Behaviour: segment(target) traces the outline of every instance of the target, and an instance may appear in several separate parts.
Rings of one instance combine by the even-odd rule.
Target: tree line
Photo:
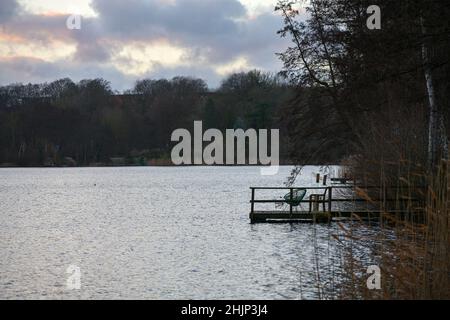
[[[268,129],[280,127],[279,112],[284,104],[292,99],[296,89],[277,75],[254,70],[249,72],[233,74],[223,80],[219,88],[213,91],[209,90],[204,80],[190,77],[175,77],[171,79],[145,79],[137,81],[134,87],[120,94],[113,91],[109,82],[104,79],[87,79],[76,83],[68,78],[40,84],[11,84],[0,88],[0,164],[26,166],[131,164],[142,165],[157,163],[169,164],[171,144],[170,135],[177,128],[192,129],[194,120],[203,120],[203,128],[216,128],[222,130],[229,128],[241,128]],[[288,161],[287,155],[283,160]]]
[[[450,91],[450,23],[450,2],[439,0],[400,1],[396,0],[310,0],[305,6],[308,19],[299,19],[299,1],[281,0],[276,9],[284,18],[284,26],[279,32],[280,36],[291,39],[291,46],[278,55],[284,64],[282,73],[299,88],[294,103],[286,105],[288,112],[281,112],[282,115],[296,114],[283,119],[295,146],[290,157],[299,159],[314,158],[335,151],[352,156],[351,163],[354,172],[361,180],[370,179],[377,186],[384,177],[393,177],[394,182],[398,184],[398,177],[413,172],[420,174],[433,171],[448,154],[449,121],[450,109],[448,95]],[[369,17],[367,10],[372,5],[379,6],[381,14],[381,28],[373,30],[366,25]],[[304,145],[307,139],[313,139],[317,142]]]

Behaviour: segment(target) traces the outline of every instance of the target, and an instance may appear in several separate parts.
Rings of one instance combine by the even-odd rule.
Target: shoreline
[[[271,167],[266,165],[250,165],[246,164],[242,165],[208,165],[204,164],[196,165],[175,165],[171,164],[163,165],[165,164],[142,165],[137,165],[133,164],[127,165],[116,165],[113,164],[109,165],[97,165],[75,166],[34,166],[6,165],[0,165],[0,169],[12,169],[16,168],[20,169],[33,168],[46,168],[50,169],[73,168],[116,168],[139,167]],[[280,167],[295,166],[337,166],[340,164],[294,164],[284,163],[279,165]]]

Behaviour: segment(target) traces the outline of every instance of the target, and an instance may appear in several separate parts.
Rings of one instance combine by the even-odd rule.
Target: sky
[[[132,87],[136,79],[151,78],[169,78],[179,75],[203,78],[211,88],[217,87],[222,79],[231,73],[256,69],[273,72],[279,71],[282,66],[275,53],[284,51],[289,44],[286,39],[282,39],[275,33],[282,27],[282,18],[273,10],[277,0],[59,0],[0,0],[0,85],[19,82],[26,83],[49,82],[60,78],[69,77],[73,80],[102,77],[110,81],[114,89],[121,91]],[[66,25],[67,18],[74,14],[81,15],[81,29],[69,29]]]

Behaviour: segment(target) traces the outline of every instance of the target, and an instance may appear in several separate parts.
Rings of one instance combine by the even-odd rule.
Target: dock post
[[[255,213],[254,212],[254,203],[255,193],[255,189],[253,188],[251,188],[252,192],[251,201],[251,214]]]
[[[331,215],[332,209],[332,187],[329,187],[328,190],[328,210]]]
[[[293,210],[292,206],[293,196],[293,188],[290,188],[290,205],[289,203],[290,207],[290,216],[292,219],[292,214]]]
[[[328,175],[324,175],[323,180],[323,185],[326,186],[327,184],[327,179]]]
[[[250,218],[250,222],[251,224],[255,223],[254,214],[254,203],[255,193],[255,189],[251,187],[252,192],[251,201],[251,207]]]
[[[316,183],[319,183],[320,181],[320,173],[317,173],[316,176]]]

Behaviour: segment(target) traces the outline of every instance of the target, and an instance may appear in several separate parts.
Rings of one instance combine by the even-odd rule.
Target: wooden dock
[[[321,223],[351,219],[375,221],[379,221],[384,212],[380,210],[380,206],[375,199],[370,202],[366,199],[357,198],[352,186],[324,186],[322,187],[251,187],[251,208],[249,217],[251,223],[278,222],[306,222],[312,223],[316,222]],[[270,193],[281,192],[286,193],[284,197],[280,197],[276,199],[256,199],[256,193],[263,190],[270,191]],[[295,190],[306,189],[306,195],[301,201],[297,201],[299,205],[292,205],[292,201]],[[257,204],[271,205],[272,204],[289,208],[287,210],[283,209],[277,210],[272,209],[260,210],[254,209]],[[403,211],[389,210],[389,214],[402,219],[412,214]],[[383,202],[398,201],[398,199],[384,199]],[[300,204],[306,204],[308,210],[302,208],[298,211],[298,207],[304,207]],[[408,201],[414,202],[419,200],[409,199]]]
[[[352,219],[370,220],[379,219],[382,213],[380,211],[376,212],[372,211],[338,211],[326,212],[320,211],[316,212],[302,211],[295,211],[291,213],[288,211],[255,211],[250,213],[250,219],[251,223],[273,222],[299,222],[310,223],[317,222],[319,223]]]

